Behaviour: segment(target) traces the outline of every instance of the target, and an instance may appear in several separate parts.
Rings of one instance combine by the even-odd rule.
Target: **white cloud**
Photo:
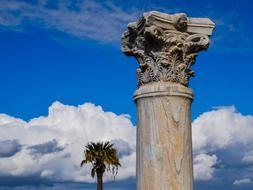
[[[123,156],[132,154],[133,150],[134,151],[136,150],[132,148],[134,147],[132,147],[125,141],[121,139],[115,139],[111,141],[112,145],[113,143],[114,145],[117,149],[122,150],[117,154],[119,154],[119,158],[123,157]]]
[[[235,185],[240,185],[252,183],[252,180],[248,178],[243,179],[237,180],[236,180],[232,183]]]
[[[113,141],[121,142],[121,146],[117,147],[120,153],[122,150],[121,159],[122,166],[119,170],[118,179],[123,179],[135,175],[135,151],[126,152],[126,147],[130,150],[135,150],[135,128],[130,121],[128,116],[122,115],[118,116],[111,112],[104,112],[100,106],[96,106],[90,103],[86,103],[77,107],[73,106],[64,105],[56,101],[49,109],[49,113],[47,117],[41,117],[33,119],[29,122],[21,121],[23,120],[13,118],[3,114],[0,115],[0,139],[5,140],[10,140],[15,139],[24,147],[13,156],[8,158],[1,158],[0,167],[0,175],[12,175],[20,176],[39,175],[43,178],[49,178],[58,181],[93,181],[90,176],[90,166],[84,166],[84,168],[80,168],[80,163],[83,157],[84,146],[87,142],[94,141]],[[105,179],[112,179],[111,175],[107,174]]]
[[[218,159],[217,155],[208,156],[208,152],[214,152],[220,150],[222,151],[229,148],[234,147],[233,149],[229,149],[231,150],[239,152],[238,147],[240,150],[240,152],[245,151],[244,147],[251,147],[253,144],[253,116],[245,116],[240,113],[238,113],[234,107],[230,106],[231,107],[217,107],[213,110],[202,114],[196,119],[192,122],[193,138],[193,150],[195,155],[194,162],[194,174],[196,180],[209,180],[213,178],[215,174],[215,169],[214,165]],[[253,155],[251,150],[250,152],[246,153],[242,160],[243,162],[248,162],[253,161]],[[220,160],[225,163],[226,163],[226,160]],[[238,160],[238,164],[241,161],[241,160]]]
[[[213,175],[215,171],[215,168],[213,167],[217,161],[217,157],[216,155],[200,154],[195,157],[193,163],[194,161],[194,178],[197,180],[209,180],[213,178]]]
[[[39,3],[34,4],[20,1],[15,1],[1,0],[0,13],[0,26],[7,28],[12,28],[17,30],[24,29],[26,24],[30,23],[39,24],[41,27],[63,32],[83,39],[90,39],[102,42],[119,42],[121,33],[126,27],[128,22],[136,20],[140,16],[140,12],[135,9],[129,9],[125,11],[109,2],[99,3],[95,1],[88,0],[77,2],[75,8],[71,8],[70,2],[66,1],[59,1],[53,8],[48,6],[48,1],[44,0],[40,0]]]
[[[129,177],[135,176],[135,159],[136,153],[135,136],[136,130],[127,115],[117,115],[111,112],[104,112],[101,107],[88,103],[78,106],[70,106],[55,102],[49,108],[48,116],[35,118],[28,122],[4,114],[0,114],[0,142],[18,142],[18,146],[23,145],[19,150],[15,149],[16,146],[11,146],[11,157],[2,157],[0,164],[0,175],[20,175],[25,176],[34,175],[58,181],[93,181],[90,176],[90,165],[80,169],[79,164],[82,159],[84,146],[87,142],[100,140],[104,141],[108,140],[114,143],[118,149],[122,165],[120,169],[118,179],[125,179]],[[209,180],[213,179],[217,171],[215,168],[218,161],[227,161],[219,159],[215,151],[225,149],[235,145],[249,145],[253,144],[252,133],[253,133],[252,116],[244,116],[235,111],[234,107],[220,107],[215,110],[204,113],[196,119],[193,123],[194,174],[195,180]],[[247,151],[239,161],[248,162],[252,161],[252,150],[247,149]],[[110,175],[106,173],[106,179],[113,179]],[[238,146],[242,150],[242,146]]]
[[[253,116],[245,116],[237,112],[233,106],[229,107],[219,107],[215,110],[206,112],[201,115],[192,123],[193,131],[193,146],[195,151],[204,152],[210,150],[223,149],[237,144],[246,145],[253,143],[253,138],[252,140],[253,132]]]
[[[0,158],[3,157],[10,157],[14,155],[21,150],[21,146],[22,147],[17,140],[2,140],[4,141],[0,141]]]
[[[248,153],[247,151],[242,159],[242,162],[249,163],[253,163],[253,151],[249,151]]]

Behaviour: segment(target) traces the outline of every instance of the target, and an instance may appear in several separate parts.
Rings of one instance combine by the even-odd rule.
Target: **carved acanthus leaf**
[[[147,83],[161,81],[169,81],[182,84],[183,85],[188,86],[189,78],[195,75],[195,74],[190,68],[195,62],[197,54],[199,51],[207,49],[209,44],[209,38],[206,32],[193,33],[189,32],[187,28],[189,24],[188,17],[184,14],[169,15],[156,12],[151,12],[149,13],[145,13],[143,18],[139,21],[128,24],[128,30],[122,34],[122,50],[126,55],[135,57],[139,63],[139,68],[137,69],[138,85],[139,86]]]

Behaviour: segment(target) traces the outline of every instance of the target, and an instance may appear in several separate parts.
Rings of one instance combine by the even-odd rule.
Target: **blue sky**
[[[198,135],[206,135],[206,141],[195,141],[200,148],[195,149],[196,165],[199,157],[207,165],[210,176],[203,177],[201,171],[196,178],[196,189],[216,190],[221,189],[231,190],[238,189],[247,190],[253,188],[253,141],[247,134],[253,134],[253,103],[252,72],[253,36],[253,22],[251,12],[252,2],[244,0],[239,1],[219,0],[199,1],[195,0],[187,1],[166,0],[162,1],[151,0],[127,1],[59,0],[55,1],[39,0],[1,0],[0,5],[0,83],[1,87],[0,102],[0,127],[6,128],[6,132],[0,132],[0,159],[13,159],[24,154],[34,145],[33,140],[24,140],[24,136],[15,135],[9,128],[15,125],[19,126],[40,126],[33,131],[41,132],[41,126],[58,126],[54,121],[71,113],[75,119],[80,111],[78,105],[82,105],[86,110],[96,110],[90,113],[91,117],[89,121],[99,112],[103,118],[113,118],[115,122],[130,127],[126,131],[127,137],[122,134],[120,144],[127,153],[124,158],[128,164],[132,163],[129,157],[134,153],[134,145],[123,144],[131,141],[131,132],[136,124],[136,109],[131,97],[136,87],[136,80],[135,71],[138,65],[134,58],[128,58],[120,51],[120,37],[129,22],[138,20],[143,12],[154,10],[170,13],[184,12],[193,17],[208,17],[216,23],[216,28],[214,32],[209,50],[198,55],[197,62],[193,67],[196,72],[196,77],[191,79],[190,86],[195,91],[195,99],[192,107],[193,125],[196,129]],[[42,175],[49,172],[42,167],[31,173],[27,172],[22,168],[13,169],[5,167],[6,173],[2,172],[0,163],[0,189],[30,188],[53,189],[65,188],[70,189],[89,189],[89,181],[84,178],[84,182],[77,177],[72,179],[64,175],[59,179]],[[66,136],[66,142],[48,132],[43,132],[44,136],[35,143],[45,146],[63,147],[61,153],[67,153],[66,143],[71,141],[71,137]],[[122,174],[116,182],[107,184],[109,189],[115,188],[130,190],[134,189],[134,176],[132,172]],[[10,153],[6,152],[1,155],[1,144],[10,146]],[[98,118],[93,127],[101,125],[101,118]],[[104,139],[115,139],[109,133]],[[78,115],[80,122],[87,122]],[[55,144],[45,144],[48,142],[58,142]],[[214,131],[212,136],[207,129]],[[87,101],[96,105],[87,105]],[[54,150],[46,155],[54,154]],[[108,112],[114,112],[112,117]],[[238,132],[232,126],[238,127]],[[59,154],[59,159],[65,156]],[[57,172],[65,173],[55,168]],[[20,134],[27,134],[21,130]],[[96,106],[101,106],[102,111]],[[94,133],[92,137],[97,138]],[[28,163],[30,158],[26,157]]]

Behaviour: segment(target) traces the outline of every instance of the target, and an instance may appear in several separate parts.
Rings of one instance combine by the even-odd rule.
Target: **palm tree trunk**
[[[103,173],[97,173],[97,190],[103,190]]]

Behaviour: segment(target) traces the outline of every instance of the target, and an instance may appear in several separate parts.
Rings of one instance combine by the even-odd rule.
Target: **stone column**
[[[192,150],[191,117],[191,103],[193,99],[193,94],[192,89],[188,88],[189,78],[196,74],[189,68],[194,64],[198,52],[207,49],[209,44],[209,37],[212,33],[215,24],[210,20],[206,18],[189,18],[183,13],[171,15],[153,11],[144,14],[141,20],[128,24],[128,31],[124,32],[122,36],[122,50],[126,55],[135,57],[139,64],[139,68],[137,69],[138,87],[134,95],[134,99],[137,105],[138,113],[137,142],[137,190],[193,190],[193,173]]]

